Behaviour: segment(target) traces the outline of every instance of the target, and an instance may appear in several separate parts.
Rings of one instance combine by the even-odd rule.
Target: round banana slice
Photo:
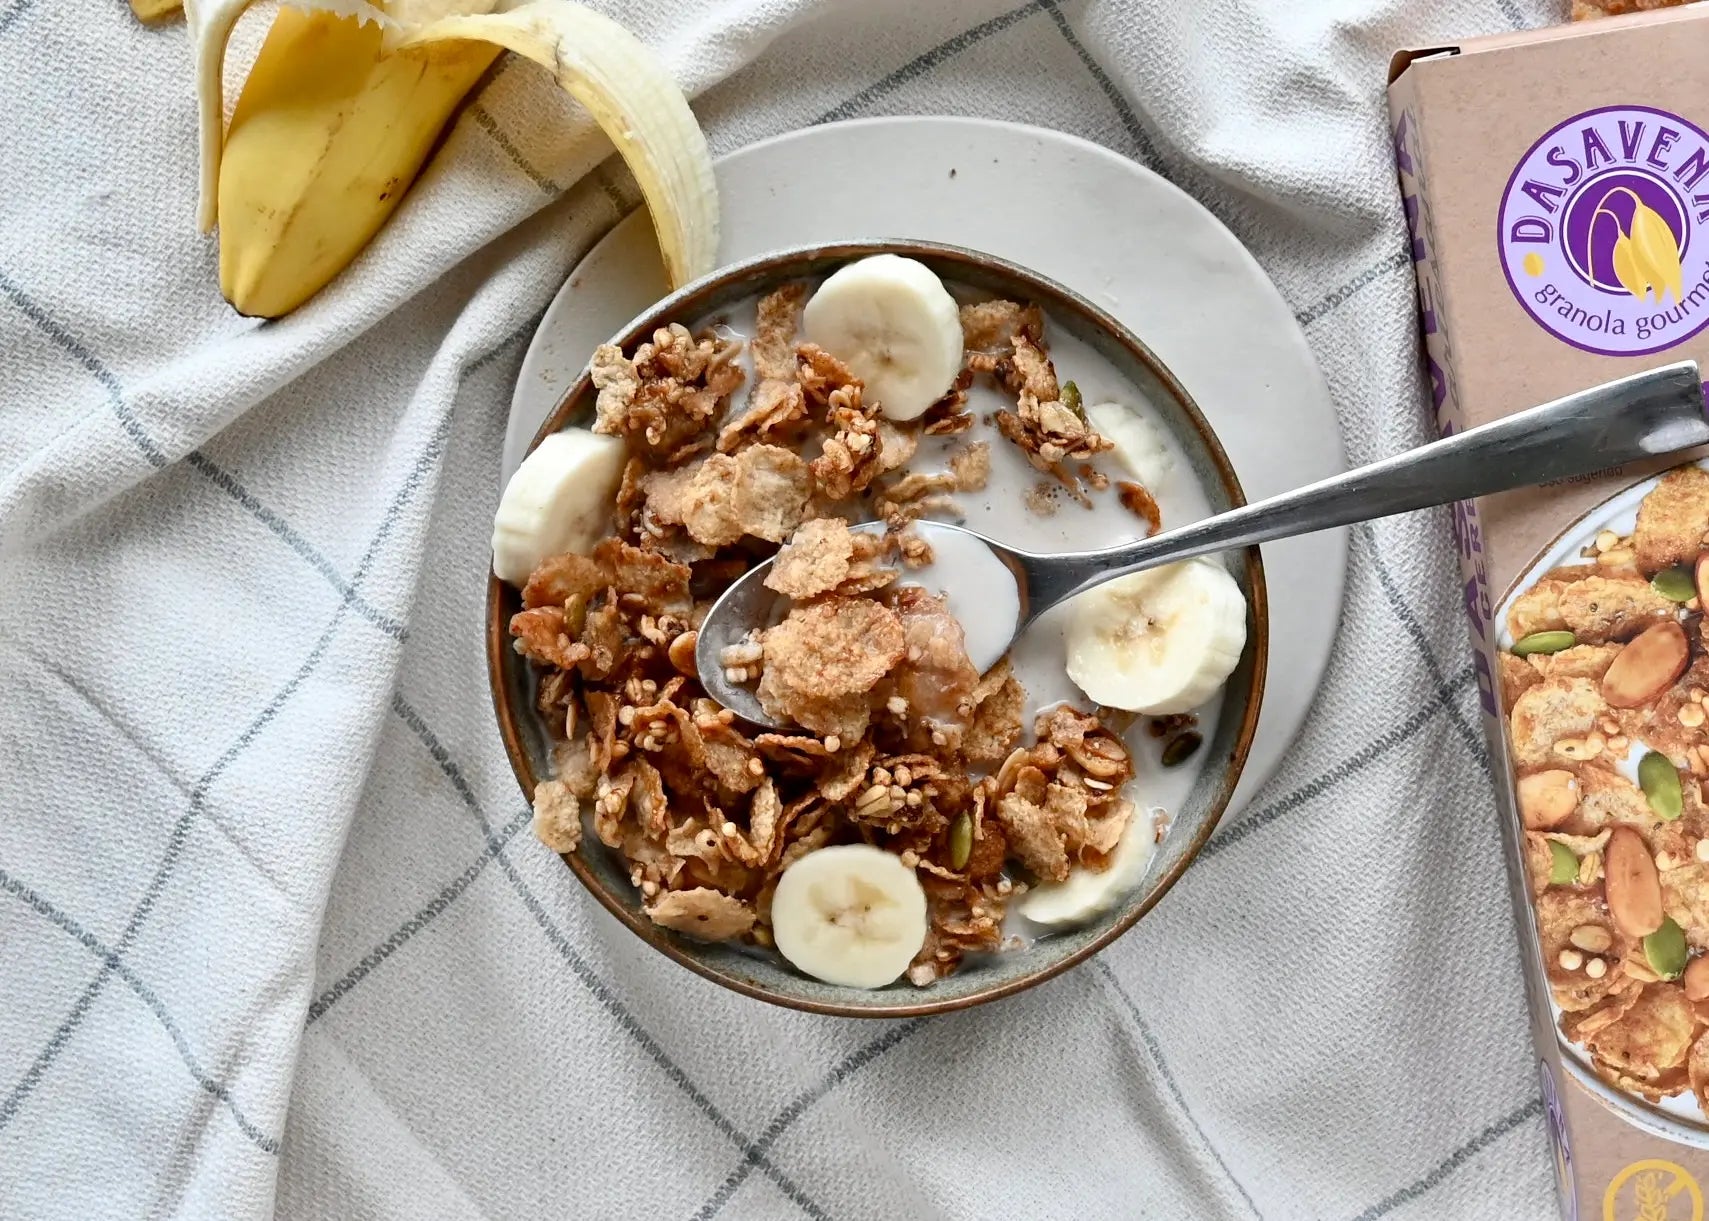
[[[619,438],[598,435],[584,429],[569,429],[546,437],[520,465],[507,484],[495,515],[492,543],[494,573],[503,580],[520,586],[546,558],[568,552],[587,553],[610,532],[612,506],[626,459],[625,445]]]
[[[1160,427],[1120,403],[1106,402],[1087,406],[1085,410],[1089,421],[1096,431],[1113,442],[1112,455],[1155,499],[1165,489],[1174,466],[1174,456]]]
[[[1072,602],[1066,638],[1068,676],[1089,698],[1105,706],[1155,715],[1186,712],[1205,702],[1224,683],[1240,659],[1246,641],[1246,607],[1239,585],[1217,561],[1197,558],[1121,578],[1083,594]]]
[[[958,306],[938,277],[918,260],[883,253],[848,264],[829,276],[814,293],[803,310],[804,337],[844,362],[864,382],[866,401],[876,402],[885,418],[901,421],[914,419],[950,390],[963,362],[963,339]]]
[[[829,984],[859,988],[880,988],[900,977],[923,945],[927,931],[926,898],[916,875],[897,856],[866,844],[822,848],[807,854],[784,871],[775,890],[771,909],[772,931],[777,949],[798,969]]]
[[[1104,871],[1096,872],[1077,866],[1064,881],[1035,885],[1016,908],[1022,916],[1036,923],[1052,927],[1070,926],[1085,922],[1111,909],[1137,885],[1154,853],[1156,838],[1152,820],[1140,809],[1129,819]]]

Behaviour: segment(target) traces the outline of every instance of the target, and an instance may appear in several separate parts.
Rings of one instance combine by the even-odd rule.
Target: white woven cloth
[[[515,1217],[1544,1218],[1552,1206],[1549,1168],[1444,518],[1424,517],[1355,530],[1341,641],[1314,716],[1281,772],[1137,930],[1094,962],[1014,1000],[924,1022],[867,1024],[784,1013],[732,995],[661,959],[604,914],[532,835],[492,721],[481,652],[482,577],[509,394],[530,328],[576,258],[634,199],[588,123],[530,67],[504,70],[464,115],[422,184],[350,274],[292,318],[268,325],[234,315],[217,292],[215,242],[196,234],[193,108],[184,28],[140,29],[121,0],[0,0],[0,1218]],[[846,0],[603,3],[660,51],[692,94],[717,151],[828,118],[937,111],[1052,123],[1145,162],[1196,195],[1248,244],[1292,304],[1330,380],[1355,462],[1423,440],[1413,310],[1382,98],[1392,48],[1563,19],[1560,0]]]

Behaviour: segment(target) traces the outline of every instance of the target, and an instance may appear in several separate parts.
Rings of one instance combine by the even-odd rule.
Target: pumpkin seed
[[[1579,871],[1579,858],[1564,844],[1550,840],[1549,844],[1551,859],[1549,882],[1553,885],[1564,885],[1576,882]]]
[[[1060,387],[1060,403],[1082,421],[1086,420],[1082,394],[1074,380],[1069,380]]]
[[[1683,974],[1687,961],[1688,951],[1684,934],[1680,926],[1670,918],[1664,918],[1662,925],[1654,932],[1643,938],[1644,952],[1650,966],[1663,979],[1677,979]]]
[[[1161,762],[1164,767],[1176,767],[1194,754],[1202,744],[1202,735],[1190,731],[1181,734],[1166,744],[1161,755]]]
[[[1651,580],[1651,584],[1656,593],[1673,602],[1684,603],[1697,596],[1694,579],[1690,571],[1683,567],[1675,567],[1658,572]]]
[[[964,811],[957,816],[950,829],[948,841],[950,868],[959,871],[966,867],[971,857],[973,834],[972,822],[969,814]]]
[[[1518,640],[1511,649],[1514,656],[1525,656],[1533,654],[1551,654],[1573,647],[1577,642],[1573,632],[1565,630],[1552,630],[1532,633]]]
[[[565,631],[572,640],[578,638],[584,631],[588,609],[588,597],[583,594],[572,594],[564,603],[565,621]]]
[[[1639,784],[1652,810],[1660,820],[1671,822],[1680,818],[1682,811],[1682,787],[1678,772],[1671,760],[1660,752],[1650,751],[1645,754],[1638,767]]]

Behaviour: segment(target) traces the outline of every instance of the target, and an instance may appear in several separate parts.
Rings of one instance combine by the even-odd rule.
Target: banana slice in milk
[[[1214,559],[1193,559],[1121,578],[1074,599],[1066,639],[1068,676],[1089,698],[1105,706],[1155,715],[1186,712],[1205,702],[1226,680],[1241,658],[1246,639],[1246,608],[1243,594],[1232,576]]]
[[[611,529],[612,507],[627,455],[622,439],[594,434],[586,429],[569,429],[546,437],[523,461],[507,483],[495,516],[492,543],[494,573],[502,580],[521,585],[544,559],[567,552],[588,553]]]
[[[869,845],[855,844],[817,849],[786,868],[777,885],[771,907],[772,932],[777,948],[796,968],[827,983],[858,988],[880,988],[894,981],[905,971],[923,944],[928,930],[925,893],[915,874],[895,855]]]
[[[1022,916],[1038,924],[1054,927],[1078,925],[1110,909],[1138,884],[1155,850],[1156,835],[1153,820],[1140,808],[1129,819],[1104,871],[1098,872],[1076,867],[1064,881],[1036,885],[1024,896],[1017,909]]]
[[[1087,406],[1085,410],[1089,422],[1096,431],[1113,442],[1112,456],[1155,498],[1167,487],[1174,465],[1174,458],[1165,435],[1158,426],[1119,403],[1105,402]]]
[[[865,398],[878,404],[884,417],[898,421],[915,419],[950,389],[962,366],[963,337],[958,306],[938,277],[920,261],[884,253],[850,263],[829,276],[814,293],[803,310],[803,336],[841,360],[865,383]]]

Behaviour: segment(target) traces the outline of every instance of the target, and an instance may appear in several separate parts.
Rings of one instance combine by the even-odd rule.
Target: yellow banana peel
[[[718,240],[717,202],[709,149],[681,91],[650,50],[615,23],[569,0],[531,0],[496,11],[493,0],[390,0],[381,8],[361,0],[311,0],[280,10],[244,86],[227,132],[223,124],[222,68],[231,31],[252,0],[190,0],[186,7],[197,65],[201,168],[199,225],[220,230],[221,288],[242,313],[273,317],[289,311],[318,291],[358,254],[395,208],[439,142],[442,132],[495,58],[507,49],[550,69],[559,85],[587,108],[632,170],[652,217],[670,281],[678,286],[712,269]]]
[[[182,10],[181,0],[129,0],[134,16],[145,25],[161,24],[177,16]]]

